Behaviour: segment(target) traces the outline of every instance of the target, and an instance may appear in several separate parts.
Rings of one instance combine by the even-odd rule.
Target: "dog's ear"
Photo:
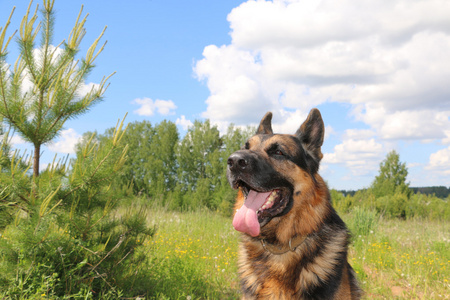
[[[310,112],[307,118],[297,131],[295,135],[299,138],[303,146],[318,162],[322,159],[323,155],[321,151],[321,147],[323,143],[324,139],[324,123],[322,119],[321,115],[318,109],[314,108]]]
[[[272,118],[272,114],[271,112],[267,112],[262,119],[255,134],[273,134],[271,122]]]

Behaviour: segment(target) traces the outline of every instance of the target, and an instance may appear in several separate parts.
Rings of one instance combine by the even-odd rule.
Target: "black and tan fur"
[[[264,213],[259,220],[261,231],[259,235],[255,237],[242,233],[239,249],[239,268],[242,299],[360,299],[362,293],[359,287],[353,270],[347,260],[349,233],[344,223],[331,205],[329,192],[325,183],[318,173],[319,163],[323,156],[321,150],[324,137],[324,126],[321,115],[317,109],[313,109],[307,118],[294,135],[273,134],[271,124],[272,113],[268,113],[263,117],[255,135],[248,140],[244,148],[232,154],[228,161],[228,179],[233,188],[239,189],[236,205],[236,209],[240,208],[245,200],[245,195],[250,188],[262,193],[275,189],[281,190],[282,195],[273,211]]]

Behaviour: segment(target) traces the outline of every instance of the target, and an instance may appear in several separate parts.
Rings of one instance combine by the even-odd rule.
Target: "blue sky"
[[[117,72],[112,78],[104,100],[88,113],[67,123],[59,139],[44,149],[43,165],[50,162],[55,154],[71,153],[75,142],[83,132],[96,130],[101,133],[112,126],[128,112],[127,122],[147,120],[155,124],[167,119],[177,123],[182,134],[191,122],[208,118],[222,130],[230,123],[238,125],[256,125],[266,111],[274,111],[273,125],[276,132],[294,133],[312,107],[321,109],[326,128],[326,138],[322,151],[324,155],[320,172],[333,189],[355,189],[368,187],[376,175],[380,163],[389,151],[395,149],[409,168],[408,178],[412,186],[450,185],[450,2],[443,0],[412,1],[408,0],[362,1],[279,0],[269,1],[177,1],[173,0],[93,1],[57,1],[55,44],[67,38],[82,4],[89,15],[80,55],[84,55],[87,49],[104,27],[108,26],[103,40],[107,40],[106,48],[96,61],[96,67],[86,84],[98,84],[104,75]],[[8,34],[18,27],[28,5],[28,1],[1,0],[0,5],[0,26],[4,26],[12,7],[17,6]],[[17,56],[16,43],[9,45],[9,62],[13,63]],[[12,141],[19,150],[27,147],[18,137]]]

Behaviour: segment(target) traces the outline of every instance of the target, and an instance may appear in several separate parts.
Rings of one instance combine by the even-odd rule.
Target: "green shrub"
[[[397,193],[391,196],[384,196],[376,199],[375,203],[377,211],[381,214],[385,215],[389,217],[406,218],[406,212],[408,201],[408,196],[405,194]]]
[[[446,200],[438,198],[433,195],[426,195],[421,193],[412,195],[407,205],[406,212],[407,218],[414,218],[416,217],[424,219],[425,218],[435,220],[450,220],[450,205],[449,200]]]
[[[64,164],[53,164],[39,176],[39,184],[33,189],[33,178],[27,172],[28,168],[11,159],[11,167],[0,169],[0,190],[4,191],[1,203],[9,221],[1,232],[0,246],[0,288],[5,297],[22,299],[43,296],[72,298],[98,296],[104,298],[115,298],[125,295],[133,295],[133,287],[129,280],[137,274],[146,262],[145,256],[138,250],[144,241],[153,235],[154,229],[146,225],[148,217],[143,207],[131,205],[123,212],[118,213],[117,208],[121,200],[111,187],[112,180],[125,160],[127,147],[120,144],[123,131],[119,125],[111,142],[100,145],[88,141],[79,151],[70,168]]]

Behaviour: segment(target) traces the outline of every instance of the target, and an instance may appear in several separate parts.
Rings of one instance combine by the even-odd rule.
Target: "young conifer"
[[[109,139],[101,143],[96,142],[93,136],[78,149],[76,158],[70,161],[64,160],[55,161],[39,174],[40,147],[56,138],[67,120],[78,116],[100,101],[107,87],[108,76],[87,91],[84,83],[104,45],[98,47],[103,31],[90,47],[83,59],[75,59],[85,32],[84,25],[87,17],[81,18],[81,11],[67,40],[55,46],[52,41],[54,21],[54,0],[43,0],[42,21],[37,23],[38,8],[32,12],[31,3],[21,23],[18,40],[20,55],[12,68],[6,62],[7,48],[13,37],[5,38],[12,14],[4,27],[0,29],[0,119],[25,140],[35,145],[34,156],[30,159],[10,147],[6,132],[0,140],[0,299],[81,298],[116,299],[125,294],[132,295],[137,293],[133,283],[139,271],[145,267],[146,256],[137,250],[154,232],[153,228],[148,228],[145,210],[131,205],[125,209],[118,206],[121,199],[113,189],[113,177],[120,172],[127,158],[127,146],[122,142],[125,131],[124,121],[118,122]],[[39,32],[41,36],[40,43],[35,42]]]
[[[0,115],[6,123],[12,127],[25,141],[30,142],[34,147],[33,172],[34,178],[38,177],[41,150],[41,146],[53,140],[61,131],[65,122],[84,113],[101,99],[108,86],[107,82],[112,74],[103,78],[100,83],[86,89],[85,80],[94,67],[94,63],[99,54],[103,51],[106,42],[99,46],[100,41],[105,31],[106,27],[88,49],[84,57],[77,59],[80,49],[80,44],[86,32],[84,27],[87,16],[82,17],[82,8],[67,39],[61,42],[55,46],[53,39],[54,27],[54,0],[43,0],[42,21],[37,23],[38,4],[33,13],[31,1],[25,15],[22,19],[17,39],[20,50],[20,54],[11,70],[6,61],[7,48],[13,36],[6,39],[6,32],[10,23],[12,12],[4,28],[0,28]],[[36,41],[40,33],[40,43]]]

